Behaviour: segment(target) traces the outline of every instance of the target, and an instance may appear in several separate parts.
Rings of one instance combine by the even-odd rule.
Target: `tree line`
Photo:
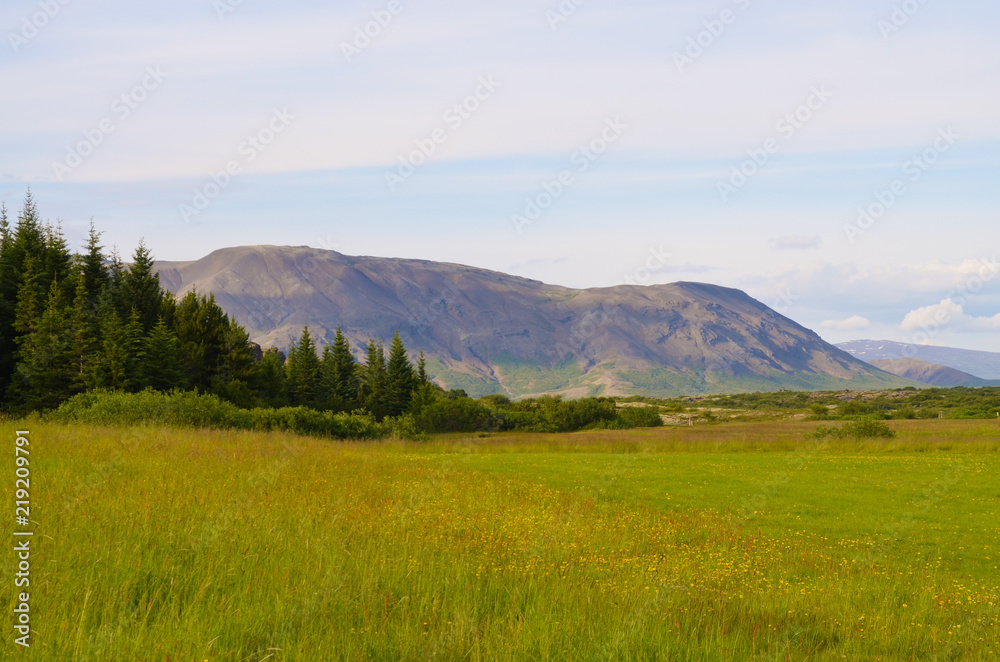
[[[13,225],[5,205],[0,205],[0,406],[7,411],[51,410],[76,394],[102,389],[123,392],[189,390],[214,394],[242,408],[300,406],[337,412],[365,409],[379,419],[404,413],[416,393],[423,392],[425,398],[434,388],[427,378],[423,356],[414,368],[397,332],[386,355],[381,341],[369,341],[365,365],[359,365],[339,327],[334,341],[320,355],[307,327],[290,349],[287,359],[276,348],[261,352],[242,327],[219,307],[213,296],[190,291],[179,299],[161,286],[150,250],[141,241],[126,265],[116,251],[106,252],[92,223],[83,252],[72,254],[59,226],[42,221],[30,190]]]
[[[585,398],[569,402],[550,396],[513,402],[499,393],[474,400],[459,388],[447,392],[429,379],[423,353],[413,365],[397,330],[387,350],[381,340],[369,340],[360,363],[340,328],[321,353],[307,326],[291,344],[287,357],[275,347],[264,351],[249,339],[247,331],[218,306],[213,296],[190,291],[178,299],[161,285],[150,250],[141,241],[126,264],[114,249],[107,253],[92,223],[82,252],[72,254],[59,226],[42,222],[30,190],[13,225],[5,205],[0,204],[0,410],[17,413],[58,409],[55,417],[103,422],[120,417],[122,424],[142,420],[229,427],[244,427],[362,438],[392,434],[408,436],[425,432],[502,430],[569,431],[590,427],[623,428],[662,424],[657,408],[619,408],[611,398]]]

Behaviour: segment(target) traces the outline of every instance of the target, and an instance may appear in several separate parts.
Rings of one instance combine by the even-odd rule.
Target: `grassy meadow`
[[[890,421],[898,437],[881,442],[806,439],[817,423],[791,420],[564,434],[448,435],[420,442],[335,442],[276,433],[182,430],[159,427],[119,428],[7,421],[8,430],[31,429],[33,549],[31,577],[33,640],[28,652],[4,642],[3,659],[76,661],[489,660],[999,660],[1000,651],[1000,421]],[[14,558],[10,551],[1,557],[0,603],[12,629]],[[13,490],[13,451],[6,462]]]

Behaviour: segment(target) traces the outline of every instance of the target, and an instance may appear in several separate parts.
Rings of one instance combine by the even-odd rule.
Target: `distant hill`
[[[305,247],[252,246],[222,249],[194,262],[157,264],[162,283],[177,294],[195,289],[214,293],[220,305],[238,319],[261,346],[287,347],[306,323],[321,342],[329,342],[340,324],[358,355],[369,338],[389,339],[397,328],[410,352],[425,351],[430,373],[440,385],[479,395],[496,392],[519,396],[558,392],[573,397],[595,394],[631,394],[668,395],[796,389],[890,388],[913,384],[856,359],[823,341],[819,336],[737,290],[700,283],[573,289],[467,266],[418,260],[352,256]]]
[[[952,368],[913,358],[902,358],[900,359],[877,359],[870,361],[872,365],[895,375],[934,386],[947,387],[967,386],[974,387],[996,385],[1000,385],[1000,381],[991,382]]]
[[[837,347],[864,361],[870,362],[874,360],[889,359],[914,358],[952,368],[986,380],[1000,380],[1000,353],[987,352],[944,347],[909,344],[883,340],[858,340],[838,344]]]

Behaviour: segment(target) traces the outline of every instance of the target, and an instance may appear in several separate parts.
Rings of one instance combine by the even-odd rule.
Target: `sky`
[[[0,8],[0,85],[0,198],[16,213],[29,186],[44,217],[61,224],[70,244],[80,247],[91,221],[126,256],[142,238],[160,260],[193,260],[221,247],[252,244],[305,245],[357,255],[417,258],[467,264],[572,287],[700,281],[739,288],[834,343],[866,337],[1000,352],[1000,40],[1000,5],[974,0],[842,0],[836,3],[748,0],[643,1],[639,0],[391,0],[283,3],[263,0],[179,0],[137,3],[112,0],[6,0]]]

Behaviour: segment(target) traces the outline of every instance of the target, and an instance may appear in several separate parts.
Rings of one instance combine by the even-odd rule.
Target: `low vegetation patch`
[[[849,421],[838,427],[832,426],[819,426],[814,435],[817,438],[833,437],[843,439],[849,438],[860,439],[877,439],[882,438],[886,439],[895,437],[896,433],[882,420],[873,416],[863,416],[853,421]]]
[[[93,391],[76,395],[45,416],[48,420],[103,425],[132,425],[138,422],[176,427],[287,432],[340,439],[376,439],[389,437],[419,439],[432,432],[474,432],[507,431],[568,432],[586,429],[625,429],[663,425],[656,407],[617,407],[613,400],[604,397],[565,401],[555,396],[514,402],[500,395],[474,400],[459,392],[431,395],[426,401],[416,400],[407,413],[378,420],[364,409],[349,413],[318,410],[304,406],[272,408],[261,407],[241,408],[214,394],[176,390],[165,393],[149,389],[137,393],[114,391]]]

